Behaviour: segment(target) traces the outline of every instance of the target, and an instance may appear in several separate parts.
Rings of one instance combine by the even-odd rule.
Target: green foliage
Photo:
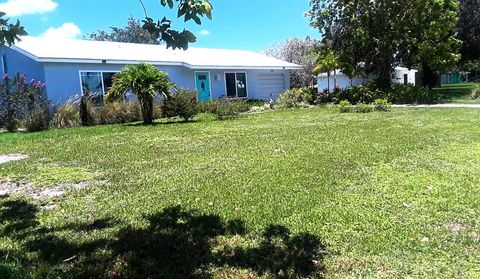
[[[394,69],[394,65],[402,63],[408,66],[423,67],[425,83],[429,83],[434,73],[445,69],[455,64],[459,58],[458,54],[460,43],[455,37],[455,29],[458,18],[457,8],[459,3],[455,0],[381,0],[377,1],[363,0],[354,1],[332,0],[310,0],[311,8],[308,14],[311,20],[311,25],[319,29],[327,43],[331,44],[344,73],[351,77],[373,74],[376,78],[377,88],[387,91],[391,85],[391,73]]]
[[[313,69],[313,73],[317,75],[321,73],[327,73],[327,91],[329,94],[330,90],[330,80],[331,72],[334,72],[335,79],[336,81],[336,74],[335,72],[340,66],[338,59],[335,54],[331,49],[327,49],[326,51],[320,51],[317,56],[316,63],[317,61],[317,66]],[[335,83],[334,86],[335,88]]]
[[[207,102],[200,102],[197,107],[200,113],[209,113],[213,114],[220,120],[239,117],[241,113],[246,112],[250,110],[250,106],[247,101],[243,100],[237,100],[226,98],[220,99],[214,99]]]
[[[354,111],[353,105],[347,100],[341,100],[337,106],[340,112],[343,113],[349,113]]]
[[[78,106],[71,100],[70,100],[56,107],[52,118],[50,122],[50,126],[56,128],[70,128],[82,125],[81,122]]]
[[[138,103],[129,103],[122,101],[114,101],[106,103],[103,107],[99,108],[97,113],[98,117],[98,123],[104,125],[129,123],[139,121],[142,119],[141,111],[140,107]]]
[[[171,25],[172,21],[164,17],[163,19],[156,21],[149,17],[144,6],[145,14],[145,21],[144,19],[142,28],[151,34],[156,40],[160,40],[165,42],[168,48],[172,47],[173,49],[180,48],[186,50],[189,44],[196,42],[196,38],[194,34],[187,30],[179,31],[171,29]],[[212,19],[212,12],[213,6],[209,1],[203,0],[161,0],[160,2],[162,6],[166,7],[167,6],[171,9],[175,7],[174,3],[178,3],[177,17],[179,18],[183,17],[184,21],[187,22],[193,20],[196,24],[201,25],[201,17],[207,17],[208,19]],[[143,6],[143,1],[141,1],[141,2]]]
[[[116,74],[113,79],[113,85],[110,92],[107,94],[106,99],[107,102],[117,97],[123,97],[126,92],[129,91],[136,95],[140,103],[142,114],[144,124],[152,124],[154,116],[154,105],[153,100],[156,95],[161,94],[165,96],[169,96],[169,90],[172,85],[168,76],[166,73],[161,71],[152,65],[143,63],[138,65],[127,65],[121,72]]]
[[[385,92],[376,88],[375,83],[370,83],[362,85],[353,86],[335,93],[332,98],[336,104],[342,100],[347,100],[353,104],[361,102],[366,103],[372,103],[378,99],[386,99],[388,102],[396,104],[415,104],[413,103],[427,104],[436,103],[439,99],[437,91],[422,87],[417,86],[410,84],[393,84],[389,90]]]
[[[391,103],[389,103],[387,99],[376,99],[373,104],[374,108],[376,111],[380,111],[387,112],[391,110]]]
[[[437,92],[424,87],[417,86],[410,84],[394,84],[390,90],[387,95],[387,99],[391,102],[395,104],[430,104],[438,102],[439,98]]]
[[[475,86],[472,90],[471,97],[471,98],[475,100],[479,100],[480,98],[480,85]]]
[[[305,107],[314,102],[315,98],[315,90],[307,88],[302,88],[298,89],[290,89],[283,92],[276,101],[276,105],[280,108],[292,108]]]
[[[361,102],[357,104],[356,107],[355,111],[358,113],[369,113],[374,111],[374,107],[370,104],[365,103]]]
[[[125,27],[111,27],[109,31],[101,30],[97,30],[96,32],[88,34],[85,38],[86,39],[98,41],[105,41],[120,42],[129,43],[152,44],[158,44],[159,42],[154,36],[144,29],[143,29],[140,21],[133,18],[129,18]]]
[[[197,99],[197,95],[196,91],[179,88],[175,95],[167,96],[163,103],[161,107],[163,115],[168,118],[175,117],[181,117],[185,122],[189,120],[198,114],[199,110]]]
[[[24,36],[28,35],[23,26],[22,27],[19,20],[17,20],[15,24],[13,24],[9,23],[9,19],[3,17],[7,14],[3,12],[0,12],[0,45],[3,46],[7,45],[9,46],[13,45],[16,41],[20,41],[20,36]]]
[[[81,96],[80,101],[79,108],[79,112],[82,126],[92,126],[96,124],[94,107],[94,103],[93,101],[94,95],[93,95],[89,93],[85,93],[85,94]]]

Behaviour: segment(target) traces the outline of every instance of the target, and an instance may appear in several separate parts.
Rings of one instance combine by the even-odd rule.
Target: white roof
[[[162,45],[152,45],[125,43],[80,40],[62,39],[58,39],[35,37],[22,37],[22,41],[15,44],[12,48],[22,53],[39,62],[89,63],[130,64],[136,64],[143,62],[158,65],[181,65],[193,69],[297,69],[302,67],[300,66],[250,51],[219,49],[197,48],[191,47],[185,51],[179,49],[175,50],[169,49]]]
[[[398,72],[410,72],[410,71],[414,72],[418,72],[418,70],[414,69],[409,69],[405,67],[395,67],[395,71]],[[325,73],[321,73],[317,76],[320,78],[327,78],[328,76],[326,72]],[[341,70],[337,70],[336,73],[337,76],[341,76],[345,75]],[[330,73],[332,77],[334,73],[333,71]]]

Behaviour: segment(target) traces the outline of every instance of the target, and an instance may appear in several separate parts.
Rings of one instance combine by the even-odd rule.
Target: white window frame
[[[249,97],[249,91],[248,80],[248,76],[246,71],[228,71],[224,72],[224,76],[225,92],[225,97],[235,99],[248,99]],[[246,89],[246,93],[247,93],[245,97],[238,97],[237,78],[237,74],[241,73],[245,74],[245,79],[246,85],[245,83]],[[226,75],[228,74],[235,74],[235,88],[236,90],[235,95],[237,96],[233,97],[229,97],[228,95],[227,88],[227,79]]]
[[[82,73],[100,73],[102,88],[102,94],[104,98],[106,93],[105,91],[104,80],[103,74],[106,73],[118,73],[121,71],[115,70],[110,70],[112,71],[106,70],[80,70],[79,72],[79,76],[80,88],[82,96],[85,94],[83,87],[82,78]]]

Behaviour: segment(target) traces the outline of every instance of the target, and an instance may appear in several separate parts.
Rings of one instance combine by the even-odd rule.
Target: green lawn
[[[124,125],[58,130],[32,134],[0,134],[0,154],[21,153],[30,155],[30,159],[0,165],[0,177],[29,181],[42,188],[68,183],[87,181],[96,186],[70,192],[56,200],[39,201],[15,196],[0,199],[0,278],[13,271],[30,273],[34,278],[352,278],[480,278],[480,110],[456,109],[395,109],[391,113],[341,114],[332,109],[322,108],[273,112],[247,116],[227,121],[211,121],[206,118],[194,123],[159,124],[154,126]],[[54,210],[43,210],[41,206],[51,202],[59,204]]]
[[[480,103],[480,100],[473,100],[471,97],[472,89],[479,85],[478,83],[466,83],[462,84],[457,84],[445,85],[440,88],[433,89],[439,93],[440,97],[440,101],[443,103],[456,103],[473,104]]]

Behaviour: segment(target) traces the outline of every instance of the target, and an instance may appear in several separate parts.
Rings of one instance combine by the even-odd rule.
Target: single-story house
[[[330,74],[330,91],[337,87],[341,89],[345,89],[352,86],[361,85],[370,82],[374,80],[373,76],[362,78],[350,78],[340,70],[336,70],[336,83],[335,85],[334,78],[335,80],[333,70]],[[416,84],[416,78],[417,70],[400,67],[396,67],[392,73],[392,83],[409,84]],[[328,77],[327,73],[320,73],[318,76],[318,90],[321,92],[328,88]]]
[[[27,75],[27,78],[46,82],[48,98],[57,103],[62,102],[77,94],[89,92],[105,94],[111,88],[113,75],[127,65],[136,64],[143,62],[151,64],[168,73],[172,82],[181,87],[197,90],[200,101],[224,97],[258,99],[267,100],[276,99],[281,92],[290,87],[290,70],[301,68],[301,66],[283,61],[250,51],[200,48],[190,47],[187,51],[167,49],[165,46],[110,42],[32,37],[23,37],[21,41],[10,48],[3,46],[1,59],[2,73],[12,75],[18,72]]]

